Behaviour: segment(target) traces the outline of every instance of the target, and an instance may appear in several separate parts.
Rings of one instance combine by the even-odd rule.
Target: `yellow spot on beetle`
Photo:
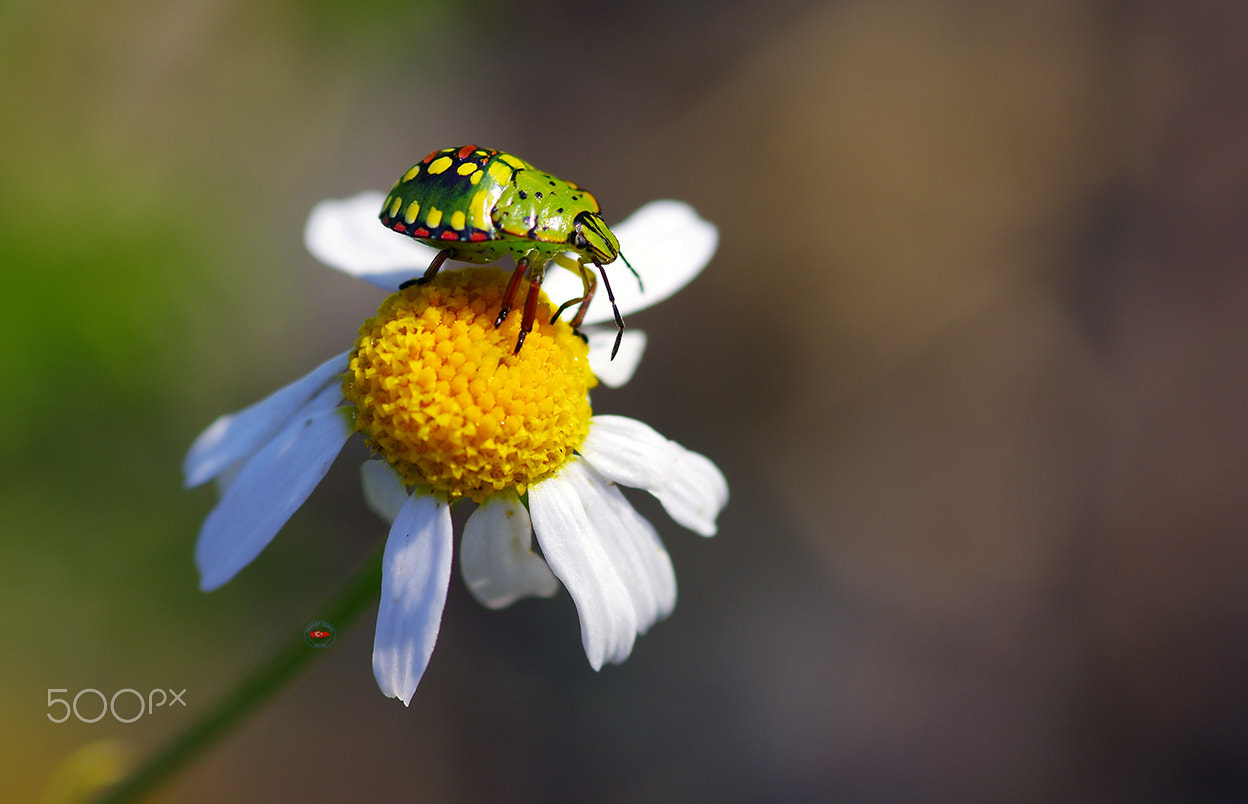
[[[491,227],[487,207],[488,193],[484,189],[476,192],[472,197],[469,203],[469,208],[470,222],[474,228],[488,231]]]
[[[470,183],[475,186],[479,183],[484,173],[482,170],[478,169],[470,176]]]
[[[389,217],[393,218],[397,215],[401,206],[402,200],[399,196],[393,196],[390,201],[389,208]]]
[[[417,220],[420,209],[420,205],[417,201],[413,200],[407,207],[404,213],[404,219],[408,225],[413,224]]]
[[[435,208],[430,208],[426,215],[425,221],[427,228],[436,229],[441,225],[443,215],[442,211]]]
[[[452,165],[454,160],[448,156],[443,156],[436,159],[427,167],[430,174],[436,175],[446,171]]]
[[[514,172],[510,168],[499,161],[495,161],[488,166],[488,171],[491,177],[499,184],[508,184]]]
[[[523,160],[513,155],[505,153],[499,154],[499,159],[510,165],[516,169],[523,169],[528,168],[531,166]]]
[[[414,166],[402,177],[401,181],[406,182],[410,181],[419,175],[421,171],[422,165],[419,163]]]
[[[461,210],[455,210],[450,217],[450,224],[451,228],[457,231],[463,231],[465,224],[465,213]]]
[[[477,167],[474,163],[466,162],[459,165],[456,170],[459,175],[465,176],[471,173],[477,169]]]

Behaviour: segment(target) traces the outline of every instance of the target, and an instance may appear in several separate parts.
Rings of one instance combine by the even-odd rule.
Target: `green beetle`
[[[579,274],[583,284],[583,296],[562,303],[552,320],[574,305],[581,305],[571,323],[574,328],[580,325],[596,289],[596,278],[587,265],[596,265],[606,287],[618,330],[611,358],[617,353],[624,326],[603,267],[621,256],[618,241],[599,214],[600,208],[595,197],[575,184],[542,172],[514,155],[474,145],[435,150],[405,173],[388,193],[379,217],[384,225],[440,250],[422,276],[403,284],[430,282],[447,259],[488,264],[510,253],[516,262],[495,326],[500,326],[513,307],[520,279],[528,275],[530,284],[515,352],[519,352],[535,318],[539,290],[546,268],[553,262]]]

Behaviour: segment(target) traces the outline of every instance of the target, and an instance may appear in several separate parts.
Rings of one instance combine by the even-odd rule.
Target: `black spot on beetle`
[[[535,193],[535,195],[536,199],[541,200],[543,197],[543,193],[539,191]]]
[[[518,195],[521,200],[523,200],[527,199],[527,193],[524,191],[519,191]]]
[[[561,214],[564,212],[564,208],[562,206],[555,211],[559,214]]]

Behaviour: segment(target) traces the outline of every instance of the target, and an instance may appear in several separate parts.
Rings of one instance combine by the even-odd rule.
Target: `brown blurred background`
[[[310,620],[386,529],[361,503],[357,443],[258,561],[213,595],[198,593],[191,548],[212,493],[180,489],[180,458],[198,430],[344,349],[381,294],[317,264],[301,248],[302,221],[317,199],[384,188],[427,151],[470,141],[508,150],[596,192],[614,221],[653,197],[681,197],[721,227],[721,248],[706,274],[666,305],[630,317],[652,346],[632,385],[595,394],[595,410],[634,416],[721,464],[734,494],[712,541],[681,531],[649,499],[633,498],[663,533],[680,579],[680,603],[620,667],[589,670],[568,595],[492,613],[474,604],[455,575],[436,654],[410,709],[380,696],[371,675],[372,612],[272,703],[159,792],[155,801],[975,801],[1218,802],[1248,800],[1248,315],[1248,8],[1239,3],[1016,2],[524,3],[140,2],[130,3],[0,3],[0,213],[3,394],[0,572],[6,655],[0,667],[0,778],[10,800],[36,800],[75,751],[103,740],[138,760],[169,739]],[[49,723],[46,690],[186,688],[187,706],[124,723]]]

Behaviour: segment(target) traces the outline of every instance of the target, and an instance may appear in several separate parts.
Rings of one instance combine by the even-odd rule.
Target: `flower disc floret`
[[[408,484],[430,486],[453,497],[467,496],[477,501],[510,487],[523,494],[530,484],[553,473],[570,460],[588,435],[591,412],[587,391],[596,384],[585,343],[565,322],[550,323],[553,307],[543,293],[536,320],[519,353],[514,353],[522,311],[514,310],[501,327],[495,327],[509,275],[498,268],[485,267],[440,272],[430,283],[410,286],[386,298],[376,315],[361,326],[343,386],[344,396],[355,405],[355,426]],[[516,298],[524,299],[528,289],[522,286]]]

